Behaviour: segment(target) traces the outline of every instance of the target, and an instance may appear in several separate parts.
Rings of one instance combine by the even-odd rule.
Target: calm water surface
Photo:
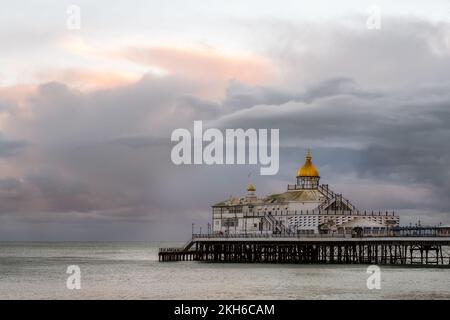
[[[431,299],[450,299],[450,269],[401,268],[397,267],[381,267],[381,290],[368,290],[366,286],[367,277],[366,266],[324,265],[279,265],[257,264],[217,264],[194,262],[158,263],[157,247],[182,245],[182,243],[134,243],[67,242],[63,243],[0,243],[0,299]],[[67,271],[68,265],[78,265],[81,269],[81,290],[66,289]]]

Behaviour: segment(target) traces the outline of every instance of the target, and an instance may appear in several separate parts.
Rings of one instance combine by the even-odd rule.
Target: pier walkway
[[[236,262],[241,263],[281,263],[356,264],[405,265],[416,265],[450,267],[450,236],[388,236],[354,237],[347,235],[297,235],[281,234],[277,235],[259,234],[244,234],[226,235],[208,234],[204,235],[194,234],[191,239],[182,248],[161,248],[159,252],[159,262],[174,261]]]

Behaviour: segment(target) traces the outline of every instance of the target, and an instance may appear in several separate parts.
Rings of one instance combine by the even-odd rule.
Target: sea
[[[368,279],[371,275],[365,265],[318,265],[211,263],[190,261],[182,262],[158,262],[158,247],[180,246],[184,243],[161,242],[0,242],[0,299],[200,299],[237,299],[241,300],[252,299],[450,299],[450,269],[407,267],[381,266],[379,286],[368,285]],[[73,265],[77,270],[77,281],[73,282],[74,270]],[[74,287],[74,282],[80,285]]]

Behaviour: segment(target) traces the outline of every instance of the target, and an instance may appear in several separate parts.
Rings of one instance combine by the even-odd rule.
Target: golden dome
[[[255,192],[256,190],[255,186],[254,185],[250,183],[247,187],[247,191],[250,192]]]
[[[308,150],[306,157],[305,163],[303,165],[297,172],[297,176],[304,177],[319,177],[319,173],[317,169],[313,164],[311,160],[312,159],[310,151]]]

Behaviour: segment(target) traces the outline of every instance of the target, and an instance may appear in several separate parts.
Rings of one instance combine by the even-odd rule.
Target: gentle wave
[[[259,264],[219,264],[192,262],[158,263],[157,250],[162,246],[179,246],[183,243],[129,242],[69,242],[47,243],[20,243],[0,243],[0,299],[7,299],[356,299],[450,299],[450,269],[381,267],[381,290],[369,290],[366,285],[367,277],[366,266],[358,265],[293,265]],[[68,265],[78,265],[81,270],[81,290],[66,289],[67,271]]]

